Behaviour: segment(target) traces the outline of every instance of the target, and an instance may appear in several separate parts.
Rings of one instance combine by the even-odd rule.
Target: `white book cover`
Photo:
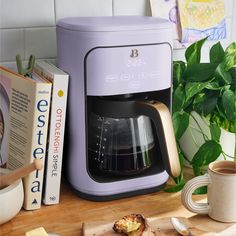
[[[8,81],[8,86],[4,88],[8,90],[9,102],[9,107],[8,114],[4,113],[6,118],[8,115],[9,121],[7,130],[3,130],[8,134],[8,142],[7,149],[8,153],[7,164],[7,168],[14,169],[21,167],[34,161],[34,159],[41,159],[44,163],[45,157],[48,126],[48,122],[50,107],[51,87],[51,83],[38,77],[37,75],[33,75],[33,79],[31,78],[24,77],[16,73],[0,67],[0,75],[1,81],[6,80]],[[23,208],[26,210],[40,209],[41,205],[43,182],[44,168],[41,170],[35,170],[23,178],[24,190],[24,199]]]
[[[48,140],[48,144],[46,158],[46,166],[44,180],[43,198],[43,202],[45,205],[58,204],[60,200],[60,191],[61,179],[62,161],[63,153],[64,135],[66,112],[67,99],[68,87],[69,76],[64,72],[52,64],[46,61],[38,61],[35,66],[35,72],[52,82],[52,96],[49,127]]]

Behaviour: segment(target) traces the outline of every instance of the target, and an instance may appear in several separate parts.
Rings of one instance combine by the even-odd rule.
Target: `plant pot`
[[[211,138],[209,124],[208,120],[204,117],[201,116],[197,113],[193,111],[191,114],[189,121],[189,126],[179,141],[180,146],[183,153],[188,160],[191,161],[193,157],[196,153],[201,145],[205,142],[203,136],[206,135],[210,140]],[[226,155],[220,155],[217,160],[222,160],[224,159],[233,161],[234,159],[234,153],[236,142],[236,135],[221,128],[220,144],[222,148],[222,149]],[[191,165],[185,160],[184,165],[185,163],[185,166],[191,167]]]

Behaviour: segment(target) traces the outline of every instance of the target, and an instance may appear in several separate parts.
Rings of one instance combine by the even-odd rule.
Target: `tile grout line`
[[[233,1],[233,5],[231,21],[231,41],[236,41],[236,32],[234,32],[234,30],[236,26],[236,25],[233,24],[236,24],[236,12],[234,15],[234,13],[236,10],[236,2],[233,0],[231,1]]]
[[[114,0],[112,0],[112,16],[114,16]]]
[[[54,13],[54,23],[56,26],[56,0],[53,0],[54,7],[53,5]]]

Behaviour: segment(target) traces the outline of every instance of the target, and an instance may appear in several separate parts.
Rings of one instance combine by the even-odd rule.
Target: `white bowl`
[[[12,184],[2,189],[0,189],[0,224],[2,224],[8,221],[14,217],[15,217],[22,207],[23,203],[24,195],[22,180],[20,179],[19,179]],[[0,168],[0,175],[8,173],[10,170],[2,168]]]

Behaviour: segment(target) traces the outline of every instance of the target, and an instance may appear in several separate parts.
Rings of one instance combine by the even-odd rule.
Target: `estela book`
[[[36,159],[40,159],[44,162],[46,150],[46,144],[48,125],[49,112],[50,108],[51,87],[51,83],[43,79],[36,75],[32,75],[34,79],[22,76],[14,72],[0,66],[0,81],[5,90],[8,97],[9,103],[8,109],[3,111],[5,118],[9,120],[8,126],[4,130],[8,136],[7,139],[7,167],[10,169],[15,169],[32,162]],[[30,174],[23,178],[24,190],[24,199],[23,208],[27,210],[33,210],[41,207],[44,168],[41,170],[37,170],[30,173]]]
[[[60,199],[61,174],[63,153],[64,134],[66,113],[67,100],[68,86],[69,76],[64,72],[49,62],[45,61],[37,61],[34,68],[35,72],[41,76],[47,79],[52,83],[52,87],[51,106],[48,139],[47,150],[45,164],[44,184],[43,191],[43,202],[45,205],[58,204]]]

